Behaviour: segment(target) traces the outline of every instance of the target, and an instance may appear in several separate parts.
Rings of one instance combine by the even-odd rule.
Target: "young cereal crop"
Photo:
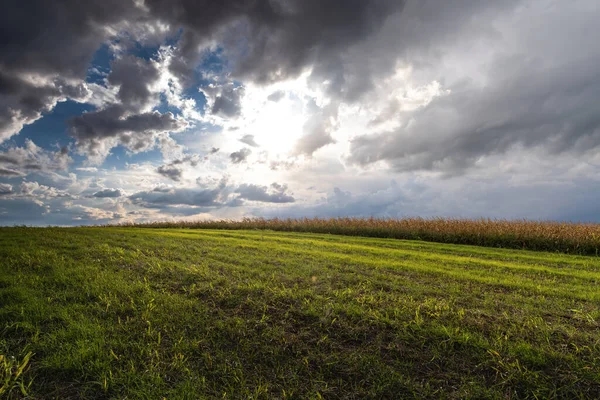
[[[597,257],[389,239],[261,230],[161,229],[103,227],[99,228],[0,228],[0,397],[10,399],[384,399],[599,399],[600,393],[600,261]],[[385,235],[406,222],[367,220],[307,220],[313,227],[346,229],[368,227]],[[413,224],[430,227],[454,224],[453,232],[462,227],[537,227],[553,227],[549,225],[414,220]],[[263,221],[265,227],[293,228],[308,227],[301,221]],[[243,222],[255,228],[260,221],[247,221]]]

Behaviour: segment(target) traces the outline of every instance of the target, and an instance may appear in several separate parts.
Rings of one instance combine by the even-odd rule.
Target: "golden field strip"
[[[598,255],[600,247],[600,224],[544,221],[512,220],[478,219],[456,219],[434,218],[430,219],[416,218],[392,219],[362,218],[335,218],[327,219],[315,218],[293,219],[251,219],[247,218],[239,221],[230,220],[183,222],[160,222],[136,225],[132,226],[164,228],[217,229],[236,229],[249,230],[256,229],[291,232],[300,232],[323,233],[384,238],[409,239],[447,243],[546,251],[554,251],[575,254]]]

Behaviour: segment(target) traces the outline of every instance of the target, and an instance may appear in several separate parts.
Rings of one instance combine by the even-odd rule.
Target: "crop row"
[[[597,255],[600,247],[600,224],[520,220],[471,219],[419,218],[389,219],[367,218],[332,218],[274,219],[246,218],[241,220],[214,220],[187,222],[157,222],[142,224],[131,224],[126,226],[162,228],[216,229],[247,230],[260,229],[278,231],[322,233],[372,237],[421,240],[445,243],[461,244],[558,252],[576,254]]]

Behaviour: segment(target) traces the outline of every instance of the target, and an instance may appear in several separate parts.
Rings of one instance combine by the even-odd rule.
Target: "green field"
[[[387,239],[262,231],[193,230],[118,228],[1,228],[0,233],[0,382],[0,398],[114,399],[289,398],[495,398],[499,399],[544,398],[600,398],[600,258]]]

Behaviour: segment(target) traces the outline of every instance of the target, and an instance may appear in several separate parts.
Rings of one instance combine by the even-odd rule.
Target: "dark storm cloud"
[[[498,40],[500,36],[493,23],[496,18],[508,15],[520,4],[527,0],[505,0],[491,1],[469,0],[406,0],[400,12],[392,14],[374,31],[343,51],[334,52],[326,61],[315,64],[312,73],[312,81],[317,82],[327,81],[326,89],[328,93],[348,103],[368,102],[365,96],[374,88],[382,84],[382,79],[394,73],[398,67],[413,66],[415,79],[424,79],[421,70],[440,65],[440,58],[457,48],[463,48],[466,54],[471,50],[466,43],[491,38]],[[435,77],[426,79],[441,79],[447,71],[437,71]],[[498,43],[488,43],[489,49],[493,52]],[[470,62],[478,62],[474,58]]]
[[[68,98],[81,101],[89,94],[83,81],[93,56],[99,46],[118,32],[127,29],[131,35],[135,35],[137,21],[152,24],[155,18],[146,14],[133,0],[93,0],[82,2],[77,0],[43,1],[31,0],[25,5],[19,1],[3,2],[3,11],[0,16],[0,141],[19,131],[23,125],[31,123],[53,108],[57,102]],[[127,56],[116,59],[108,78],[108,83],[119,88],[117,95],[120,104],[106,110],[99,110],[96,118],[92,118],[92,113],[74,122],[73,127],[74,136],[81,142],[84,150],[93,148],[95,143],[108,136],[117,136],[124,131],[139,132],[142,128],[156,131],[174,127],[172,116],[159,117],[148,113],[135,116],[124,114],[124,110],[138,110],[149,103],[152,94],[148,90],[148,85],[155,81],[158,75],[156,66],[151,62]],[[137,147],[140,143],[132,144],[131,138],[126,138],[130,146]],[[115,112],[120,106],[123,110]]]
[[[313,64],[329,64],[336,60],[337,55],[351,45],[362,40],[379,29],[388,16],[401,10],[404,2],[400,0],[373,0],[369,1],[357,0],[333,0],[325,2],[318,0],[298,0],[285,2],[269,2],[278,5],[264,8],[260,18],[250,18],[249,35],[249,49],[237,68],[237,72],[243,76],[249,76],[259,82],[269,82],[297,75],[305,66]]]
[[[85,74],[93,54],[108,34],[105,27],[137,17],[140,11],[131,0],[91,0],[83,2],[76,0],[47,1],[43,0],[30,0],[26,3],[18,0],[5,0],[2,5],[3,11],[0,17],[0,64],[9,70],[44,74],[53,73],[61,76],[78,78]]]
[[[71,135],[77,140],[77,148],[91,157],[100,157],[104,155],[115,145],[121,144],[133,151],[142,151],[153,147],[156,138],[155,134],[166,133],[179,130],[186,126],[185,120],[175,118],[173,114],[169,112],[162,114],[156,111],[146,111],[152,106],[157,104],[159,99],[157,94],[151,88],[160,78],[159,68],[156,62],[126,55],[111,62],[112,69],[107,79],[108,83],[118,88],[117,97],[118,103],[108,104],[102,109],[84,114],[74,118],[69,121]],[[112,139],[112,144],[106,142]]]
[[[83,100],[88,94],[83,82],[94,52],[109,39],[121,35],[118,46],[126,48],[128,39],[145,41],[151,29],[144,31],[144,26],[160,23],[172,34],[182,27],[183,33],[174,50],[170,66],[183,82],[188,82],[203,53],[201,47],[213,40],[221,40],[237,77],[243,77],[259,82],[268,82],[294,76],[313,63],[335,64],[331,57],[377,30],[388,16],[400,10],[403,4],[402,0],[335,0],[324,2],[317,0],[273,1],[269,0],[187,1],[148,0],[144,2],[117,0],[80,2],[75,0],[48,1],[32,0],[25,8],[21,1],[10,0],[4,3],[0,25],[0,140],[5,139],[53,108],[56,102],[68,98]],[[119,106],[130,111],[139,110],[155,95],[147,88],[159,77],[156,65],[151,61],[124,55],[117,58],[107,79],[108,84],[118,88]],[[82,143],[82,151],[93,150],[95,141],[117,136],[124,129],[116,126],[131,123],[131,119],[150,119],[147,114],[136,117],[114,112],[116,105],[106,107],[111,111],[98,110],[95,123],[78,120],[73,123],[74,136],[82,141],[85,136],[91,143]],[[210,110],[212,114],[227,118],[239,116],[244,87],[228,84],[215,94]],[[42,78],[35,81],[24,77],[28,74]],[[109,135],[107,125],[113,125],[115,133]],[[240,49],[235,43],[244,43]],[[162,130],[161,124],[153,130]]]
[[[350,161],[363,165],[379,161],[387,161],[398,171],[425,170],[439,170],[449,174],[460,173],[475,163],[480,157],[507,152],[515,146],[530,148],[542,146],[549,155],[572,151],[580,155],[600,147],[600,116],[596,102],[600,97],[600,56],[583,65],[564,64],[560,66],[545,68],[542,64],[514,59],[499,60],[492,71],[494,79],[484,87],[466,82],[450,88],[451,92],[434,100],[424,108],[404,115],[406,122],[394,130],[371,135],[360,136],[352,140]]]
[[[244,148],[240,150],[232,153],[231,152],[230,157],[231,161],[235,164],[239,164],[245,162],[247,159],[251,154],[252,153],[250,149]]]
[[[144,17],[149,21],[155,19],[168,24],[172,32],[182,27],[184,32],[173,52],[170,67],[183,82],[189,82],[202,53],[200,46],[213,39],[220,40],[231,63],[235,76],[259,82],[269,82],[295,76],[310,65],[320,65],[318,79],[340,80],[327,76],[329,67],[336,67],[335,75],[339,75],[337,53],[377,31],[388,16],[401,10],[404,1],[398,0],[337,0],[326,2],[315,0],[292,1],[240,0],[217,2],[201,2],[148,0],[144,4],[148,11]],[[119,87],[118,98],[120,103],[95,112],[96,116],[91,113],[72,122],[72,134],[77,140],[78,150],[100,159],[114,145],[121,144],[135,151],[145,150],[151,147],[152,139],[147,135],[134,134],[139,129],[131,129],[132,133],[122,136],[124,121],[155,122],[159,125],[144,124],[145,129],[156,132],[165,132],[182,126],[162,126],[169,118],[149,118],[148,114],[135,113],[157,95],[148,89],[159,77],[156,64],[152,61],[143,60],[130,56],[124,56],[113,62],[112,70],[107,79],[109,84]],[[208,101],[208,113],[223,118],[235,118],[241,115],[241,103],[245,90],[243,86],[231,82],[203,89]],[[297,152],[308,154],[333,141],[326,128],[314,127],[299,144]],[[236,151],[232,156],[234,163],[243,162],[247,155]],[[114,110],[119,107],[130,112],[127,116]],[[238,49],[235,44],[244,42],[243,49]],[[110,145],[106,143],[106,138],[115,138]]]
[[[118,97],[122,105],[128,108],[137,111],[148,105],[154,95],[150,89],[150,85],[154,84],[159,79],[160,75],[157,64],[151,60],[146,60],[130,56],[125,56],[118,59],[112,63],[112,69],[107,79],[109,83],[119,87]]]
[[[225,54],[234,61],[234,76],[248,78],[260,83],[270,82],[295,76],[312,63],[333,65],[337,60],[337,55],[351,45],[376,32],[390,15],[400,11],[404,4],[404,0],[330,0],[325,2],[321,0],[229,0],[225,1],[147,0],[145,4],[154,16],[174,26],[185,28],[171,68],[174,73],[182,77],[184,81],[188,79],[199,56],[198,48],[213,39],[224,43]]]
[[[40,117],[41,113],[49,111],[59,99],[68,97],[81,98],[85,93],[84,89],[77,81],[83,79],[93,55],[102,42],[109,36],[107,27],[123,21],[132,21],[140,14],[133,1],[121,0],[92,0],[83,2],[76,0],[49,1],[41,0],[31,0],[26,3],[16,0],[7,0],[2,3],[2,11],[0,20],[0,141],[19,131],[23,124],[31,123]],[[39,79],[26,79],[27,76],[35,76]]]
[[[116,105],[99,111],[85,113],[69,121],[71,136],[77,140],[77,146],[89,155],[101,156],[106,150],[104,139],[114,138],[131,150],[136,151],[152,147],[156,138],[154,134],[181,130],[186,126],[184,121],[178,119],[170,112],[162,114],[156,111],[129,115],[122,106]]]
[[[346,88],[353,74],[351,68],[365,71],[361,76],[381,79],[376,83],[384,87],[386,78],[395,66],[412,66],[410,84],[425,85],[437,80],[446,93],[414,111],[401,111],[403,100],[389,97],[387,107],[381,108],[370,127],[371,132],[357,136],[352,140],[349,161],[364,166],[379,161],[385,161],[397,171],[436,170],[450,175],[464,173],[483,158],[497,154],[509,154],[514,148],[541,149],[548,155],[566,154],[572,157],[592,157],[600,142],[600,120],[596,111],[600,92],[598,66],[600,62],[600,46],[595,37],[599,34],[595,1],[580,0],[567,7],[551,1],[528,2],[513,0],[490,2],[463,0],[437,1],[436,0],[408,1],[402,13],[397,15],[378,33],[353,48],[344,58]],[[397,128],[381,130],[376,125],[388,122],[396,124]],[[316,143],[327,142],[327,132],[315,135]],[[369,98],[377,102],[385,90]],[[369,101],[364,101],[361,107],[369,107]]]
[[[232,83],[231,83],[220,86],[215,86],[211,85],[208,89],[204,89],[204,93],[208,98],[212,98],[212,104],[210,110],[211,114],[227,118],[231,118],[239,116],[242,110],[241,103],[245,90],[243,86],[236,86]]]
[[[252,184],[241,184],[234,192],[239,194],[238,198],[251,201],[270,203],[291,203],[295,202],[294,197],[286,193],[287,189],[287,186],[274,183],[269,187]]]
[[[100,198],[117,198],[122,196],[123,192],[119,189],[104,189],[102,190],[97,192],[93,194],[93,197]]]
[[[83,100],[87,94],[87,90],[83,85],[67,83],[57,77],[37,83],[6,71],[2,71],[0,64],[0,142],[19,132],[23,126],[32,123],[41,117],[43,113],[49,112],[58,102],[64,100],[68,97],[77,101]]]

